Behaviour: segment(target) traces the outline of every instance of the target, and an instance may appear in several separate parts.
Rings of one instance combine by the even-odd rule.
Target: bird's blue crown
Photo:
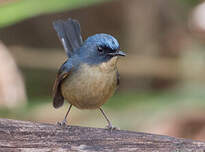
[[[98,46],[110,48],[110,49],[115,50],[119,49],[119,44],[117,40],[112,36],[108,34],[95,34],[95,35],[88,37],[88,39],[84,42],[87,43],[94,43],[98,45]]]

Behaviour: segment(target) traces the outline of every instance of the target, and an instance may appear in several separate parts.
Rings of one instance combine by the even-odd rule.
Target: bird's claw
[[[57,122],[57,125],[60,126],[64,127],[68,125],[67,124],[66,120],[64,120],[60,122]]]
[[[106,125],[106,129],[110,130],[112,132],[114,130],[120,130],[120,128],[113,126],[110,124],[107,126]]]

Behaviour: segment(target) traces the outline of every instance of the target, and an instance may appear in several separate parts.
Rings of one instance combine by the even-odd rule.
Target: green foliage
[[[4,27],[10,25],[28,18],[42,14],[56,12],[64,10],[72,9],[82,7],[101,2],[105,1],[107,0],[19,0],[14,2],[8,3],[5,4],[0,6],[0,27]]]
[[[176,90],[178,89],[171,91],[172,90],[153,92],[140,92],[136,91],[119,93],[121,92],[116,93],[106,104],[102,106],[109,107],[109,109],[126,111],[124,110],[129,109],[135,108],[134,109],[135,112],[142,112],[143,110],[143,115],[148,115],[150,118],[150,114],[156,112],[164,111],[168,112],[172,111],[177,112],[175,111],[180,111],[183,109],[193,109],[202,108],[202,110],[205,106],[205,95],[204,88],[192,88],[188,89],[182,89]],[[0,106],[0,116],[5,118],[20,119],[26,120],[34,118],[33,117],[34,113],[32,113],[33,110],[38,109],[47,105],[50,105],[51,109],[52,107],[52,98],[50,97],[42,97],[40,98],[32,97],[32,99],[29,99],[28,104],[23,106],[16,109],[8,110],[10,109],[1,108]]]
[[[179,0],[182,2],[191,6],[192,7],[196,5],[201,1],[199,0]]]

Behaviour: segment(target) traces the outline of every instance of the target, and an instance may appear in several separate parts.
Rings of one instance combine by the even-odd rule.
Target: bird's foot
[[[120,130],[120,128],[113,126],[110,124],[107,126],[106,125],[106,129],[110,130],[112,132],[114,130]]]
[[[57,122],[57,125],[63,127],[67,126],[67,122],[68,121],[64,120],[60,122]]]

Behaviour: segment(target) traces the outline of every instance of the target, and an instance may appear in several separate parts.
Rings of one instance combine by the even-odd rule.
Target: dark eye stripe
[[[99,52],[103,52],[103,48],[100,46],[99,45],[98,50]]]
[[[102,52],[103,51],[108,53],[117,51],[115,50],[114,50],[106,46],[99,46],[98,49],[99,52]]]

